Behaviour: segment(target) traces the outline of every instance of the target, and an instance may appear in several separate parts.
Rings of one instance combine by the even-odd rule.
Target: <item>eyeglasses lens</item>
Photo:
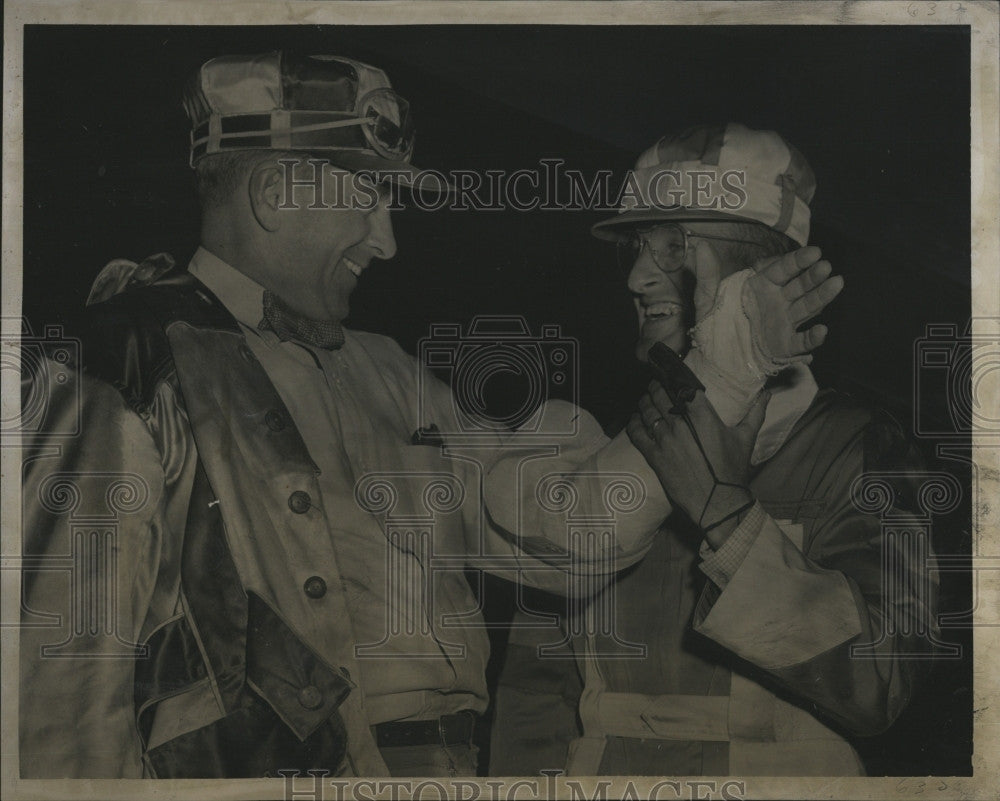
[[[686,237],[682,228],[676,225],[666,224],[644,231],[636,231],[618,244],[619,266],[625,270],[630,270],[643,250],[648,252],[659,269],[664,272],[675,272],[683,266],[686,253]]]

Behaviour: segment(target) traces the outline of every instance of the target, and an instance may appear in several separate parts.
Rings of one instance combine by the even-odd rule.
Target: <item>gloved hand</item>
[[[832,266],[821,258],[820,248],[812,246],[758,262],[753,269],[742,270],[719,282],[721,266],[713,248],[705,239],[694,243],[694,266],[697,282],[695,293],[696,324],[692,332],[692,348],[685,361],[706,386],[706,394],[725,425],[734,425],[744,417],[768,377],[797,362],[809,363],[812,357],[810,352],[822,344],[827,334],[826,326],[815,325],[800,333],[798,327],[821,312],[843,289],[843,277],[831,276]]]

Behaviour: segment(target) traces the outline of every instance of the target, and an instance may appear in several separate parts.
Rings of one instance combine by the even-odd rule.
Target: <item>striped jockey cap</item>
[[[776,132],[753,130],[740,124],[730,123],[724,126],[704,125],[692,128],[674,137],[665,137],[640,155],[634,169],[626,175],[618,216],[596,223],[591,232],[601,239],[620,240],[636,225],[661,221],[755,221],[766,225],[804,246],[808,241],[810,214],[809,205],[815,192],[815,176],[802,154]]]
[[[201,66],[184,92],[183,105],[192,124],[190,162],[193,167],[205,156],[226,151],[263,149],[280,150],[301,150],[323,155],[336,165],[350,170],[369,169],[400,170],[409,175],[419,172],[408,165],[413,150],[414,131],[408,103],[393,90],[384,71],[352,59],[328,55],[306,55],[277,51],[255,55],[230,55],[211,59]]]

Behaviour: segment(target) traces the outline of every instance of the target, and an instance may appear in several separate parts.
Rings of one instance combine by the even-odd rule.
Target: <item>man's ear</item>
[[[267,231],[276,231],[280,226],[281,207],[284,200],[284,176],[282,165],[273,160],[267,160],[256,166],[251,175],[248,187],[250,204],[258,224]]]

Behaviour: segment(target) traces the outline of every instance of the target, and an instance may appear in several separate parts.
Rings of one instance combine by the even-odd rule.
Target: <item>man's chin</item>
[[[332,322],[341,323],[349,314],[350,309],[348,300],[342,296],[336,297],[324,297],[323,299],[321,315],[317,318]]]

